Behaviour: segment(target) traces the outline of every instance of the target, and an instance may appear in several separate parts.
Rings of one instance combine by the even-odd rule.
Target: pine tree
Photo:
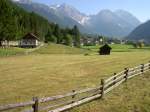
[[[74,42],[76,47],[80,47],[80,32],[77,26],[75,25],[72,30],[72,33],[74,37]]]
[[[44,40],[47,42],[54,42],[55,44],[56,40],[58,44],[62,44],[63,43],[67,45],[71,45],[73,39],[75,42],[75,44],[78,48],[80,45],[80,33],[76,25],[73,29],[68,28],[64,29],[60,28],[58,24],[50,23],[49,22],[49,21],[38,15],[33,12],[30,13],[25,11],[21,8],[20,8],[9,0],[0,0],[0,44],[1,46],[3,40],[18,40],[22,38],[25,34],[29,33],[33,33],[38,36],[41,41]]]
[[[54,34],[57,38],[57,44],[60,44],[62,40],[62,37],[60,29],[58,24],[56,24],[54,32]]]
[[[67,34],[65,40],[65,44],[69,46],[73,46],[72,45],[73,40],[72,42],[72,36],[69,34]]]
[[[56,43],[57,41],[57,37],[56,37],[53,35],[51,30],[49,30],[45,37],[45,41],[46,43],[51,42]]]
[[[0,9],[1,10],[0,13],[1,17],[0,15],[0,40],[9,40],[7,41],[15,39],[16,31],[17,29],[16,20],[13,7],[10,6],[10,3],[3,0],[0,1],[1,2]]]

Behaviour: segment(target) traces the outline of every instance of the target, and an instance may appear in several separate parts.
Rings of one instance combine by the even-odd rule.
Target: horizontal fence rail
[[[28,102],[21,103],[15,104],[7,104],[9,105],[0,106],[0,111],[4,111],[16,109],[20,108],[24,108],[25,109],[20,112],[38,112],[42,111],[55,112],[61,112],[72,108],[88,102],[98,99],[103,98],[105,95],[106,94],[118,86],[122,83],[127,81],[129,79],[136,76],[144,73],[148,71],[150,71],[150,61],[149,63],[140,65],[132,68],[126,68],[122,71],[118,73],[114,73],[114,75],[107,79],[102,79],[101,82],[100,86],[98,86],[94,88],[89,88],[77,91],[73,90],[69,93],[63,95],[59,95],[50,97],[43,98],[33,97],[33,100]]]

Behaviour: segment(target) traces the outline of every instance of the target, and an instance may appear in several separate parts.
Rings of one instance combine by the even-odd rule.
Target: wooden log
[[[111,90],[115,88],[125,81],[127,79],[122,79],[121,81],[117,82],[117,83],[106,90],[105,89],[104,94],[106,94],[111,91]]]
[[[38,112],[39,108],[39,106],[38,108],[39,102],[38,97],[33,97],[33,101],[36,102],[32,105],[33,111],[34,112]]]
[[[145,70],[149,70],[149,69],[148,65],[147,67],[144,67],[144,72]]]
[[[139,69],[137,69],[136,72],[141,72],[141,68]]]
[[[73,96],[71,95],[75,95],[88,92],[92,91],[97,90],[102,87],[96,87],[94,88],[89,88],[78,91],[77,90],[74,94],[73,92],[65,94],[66,95],[60,95],[49,97],[39,99],[39,102],[42,103],[46,102],[53,101],[63,98]]]
[[[111,81],[111,82],[106,83],[105,81],[105,85],[104,88],[106,89],[110,86],[114,85],[114,81],[116,83],[123,79],[124,79],[125,75],[126,74],[122,74],[121,76],[116,77],[116,79]]]
[[[61,112],[72,108],[80,105],[94,100],[100,98],[101,96],[102,95],[98,94],[97,95],[84,99],[73,103],[59,108],[52,110],[48,111],[51,112]]]
[[[39,102],[42,103],[50,101],[54,101],[62,98],[69,97],[73,95],[75,95],[88,92],[96,90],[98,90],[102,87],[100,86],[93,88],[89,88],[78,91],[77,91],[73,93],[73,92],[65,94],[66,95],[58,95],[50,97],[43,98],[39,99]]]
[[[106,83],[105,81],[105,84],[104,89],[106,89],[114,83],[114,80],[111,81]]]
[[[140,72],[133,75],[129,76],[128,75],[128,79],[129,79],[138,75],[142,74],[142,72]]]
[[[89,95],[80,97],[80,98],[76,100],[78,101],[83,100],[83,99],[91,97],[96,95],[99,94],[101,95],[101,90],[97,90],[99,91],[96,91]]]
[[[58,107],[59,108],[61,106],[70,104],[74,101],[71,100],[69,101],[60,102],[54,105],[47,105],[49,106],[39,108],[40,111],[48,110],[49,109]]]
[[[135,67],[134,68],[134,69],[138,69],[142,66],[140,65]]]
[[[143,65],[146,67],[150,66],[149,65],[149,63]]]
[[[111,77],[105,80],[105,84],[106,83],[113,80],[115,76],[116,77],[117,77],[125,73],[123,72],[125,71],[122,71],[120,72],[115,75],[114,75]]]
[[[116,83],[122,80],[122,78],[123,80],[126,75],[124,74],[118,77],[114,80]]]
[[[33,105],[35,103],[32,101],[28,102],[27,102],[15,104],[7,104],[9,105],[0,106],[0,111],[10,110],[11,109],[15,109],[21,107],[25,107]]]
[[[140,67],[139,69],[135,69],[135,70],[131,72],[131,71],[128,72],[128,76],[133,75],[136,73],[142,72],[141,71]]]
[[[134,68],[131,70],[130,68],[128,72],[128,77],[133,75],[139,72],[141,72],[141,69],[139,68]]]
[[[148,68],[146,71],[145,69],[143,73],[150,71],[149,70]]]

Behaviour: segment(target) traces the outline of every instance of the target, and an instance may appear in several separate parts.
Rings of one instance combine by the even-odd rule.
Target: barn
[[[107,44],[103,45],[105,46],[100,47],[99,52],[100,55],[110,55],[110,52],[112,48]]]
[[[21,40],[20,43],[20,47],[25,48],[34,48],[40,45],[40,41],[39,38],[32,33],[30,33],[26,34]]]

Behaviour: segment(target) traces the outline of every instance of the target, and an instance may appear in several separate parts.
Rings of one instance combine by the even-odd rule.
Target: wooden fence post
[[[144,71],[144,64],[141,64],[141,73],[145,72]]]
[[[75,95],[72,95],[72,103],[76,102],[74,101]],[[74,93],[77,91],[73,90],[71,91]]]
[[[104,98],[104,92],[105,86],[104,88],[105,84],[105,80],[103,79],[101,79],[101,87],[102,85],[101,94],[101,98]]]
[[[114,73],[114,80],[113,78],[114,82],[113,84],[116,84],[116,80],[115,82],[116,78],[116,74],[118,73]]]
[[[34,112],[38,112],[38,108],[39,102],[38,97],[33,97],[33,101],[36,102],[32,105],[33,111]]]
[[[127,68],[123,69],[125,70],[124,75],[125,73],[125,81],[129,80],[128,79],[128,77],[129,73],[128,75],[129,69]]]

